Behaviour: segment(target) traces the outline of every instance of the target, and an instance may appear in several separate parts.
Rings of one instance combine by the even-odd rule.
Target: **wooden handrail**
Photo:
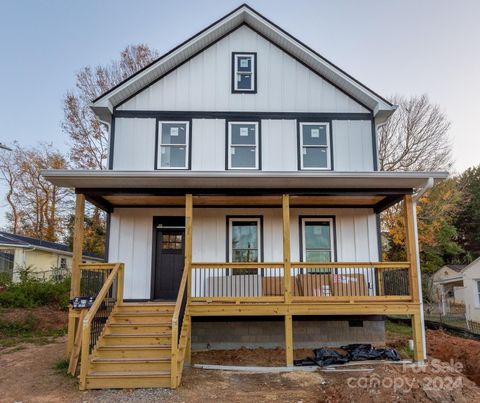
[[[171,354],[172,358],[171,363],[171,383],[172,387],[176,387],[177,383],[177,372],[178,368],[177,364],[178,348],[178,334],[179,330],[178,325],[179,317],[183,300],[187,285],[189,276],[189,269],[188,264],[186,264],[183,273],[179,288],[176,301],[175,306],[172,317],[172,337]]]
[[[79,265],[80,270],[92,270],[90,269],[106,270],[113,269],[117,263],[84,263]]]
[[[319,263],[311,262],[292,262],[291,264],[292,268],[372,268],[395,269],[407,269],[411,267],[410,262],[317,262]]]
[[[89,361],[89,357],[91,324],[94,317],[100,307],[119,272],[123,272],[123,264],[119,263],[111,264],[113,268],[107,279],[96,297],[94,302],[83,319],[83,323],[78,324],[82,327],[82,338],[81,357],[80,380],[80,386],[81,390],[85,389],[85,385],[88,369]],[[117,289],[117,298],[120,292],[123,294],[123,285],[118,284]],[[122,274],[121,278],[123,282],[123,273]],[[122,299],[123,295],[119,298]]]
[[[219,262],[211,263],[206,263],[203,262],[199,263],[192,263],[191,265],[192,269],[240,269],[263,268],[275,268],[279,269],[284,267],[283,262],[276,263],[254,262],[247,262],[249,263],[241,262],[237,262],[217,263]]]

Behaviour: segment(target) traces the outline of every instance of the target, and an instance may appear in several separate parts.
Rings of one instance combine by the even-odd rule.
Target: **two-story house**
[[[198,33],[92,102],[93,111],[110,129],[109,170],[99,171],[45,171],[44,176],[56,185],[74,188],[77,194],[75,256],[81,253],[85,199],[108,212],[108,261],[118,264],[82,265],[77,257],[72,280],[72,296],[96,294],[97,299],[86,315],[71,309],[69,323],[69,350],[74,360],[82,344],[81,388],[179,386],[183,365],[189,362],[191,349],[284,346],[286,365],[293,365],[293,348],[361,342],[384,343],[383,314],[406,314],[412,317],[416,362],[422,362],[425,357],[415,218],[415,197],[447,174],[426,172],[378,172],[376,131],[395,110],[395,106],[245,4]],[[405,203],[407,262],[381,262],[379,213],[398,202]],[[79,316],[81,320],[78,343],[74,341]]]

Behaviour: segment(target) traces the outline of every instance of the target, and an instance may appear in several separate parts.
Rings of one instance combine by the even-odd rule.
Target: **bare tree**
[[[126,47],[120,54],[120,59],[105,66],[85,67],[77,74],[75,90],[68,91],[64,99],[64,119],[62,123],[62,130],[69,135],[71,142],[71,158],[77,168],[92,169],[105,169],[108,155],[108,134],[106,128],[96,117],[89,106],[93,100],[153,61],[158,57],[157,52],[152,50],[145,44]]]
[[[452,165],[451,146],[448,135],[450,124],[446,116],[437,105],[430,103],[427,95],[409,97],[408,98],[396,96],[391,99],[392,103],[398,105],[398,109],[390,118],[385,125],[381,126],[378,131],[378,141],[379,169],[385,171],[423,171],[447,169]]]
[[[21,234],[51,241],[58,241],[65,235],[66,223],[66,213],[71,205],[71,191],[55,186],[43,178],[40,173],[42,169],[63,169],[68,168],[68,164],[64,156],[50,145],[42,144],[37,147],[22,148],[15,142],[11,152],[0,154],[0,170],[7,186],[7,199],[10,209],[8,216],[10,223],[9,230],[15,233]]]

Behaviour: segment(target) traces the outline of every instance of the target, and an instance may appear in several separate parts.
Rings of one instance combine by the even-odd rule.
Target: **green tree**
[[[462,197],[459,201],[459,205],[455,220],[455,224],[458,230],[458,242],[466,252],[465,259],[469,262],[480,256],[480,165],[468,169],[458,178],[458,185],[462,193]]]

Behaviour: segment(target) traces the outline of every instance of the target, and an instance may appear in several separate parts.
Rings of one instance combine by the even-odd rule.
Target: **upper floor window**
[[[318,169],[327,170],[331,169],[330,131],[328,123],[301,122],[299,125],[300,147],[300,169]]]
[[[232,60],[233,67],[232,76],[232,92],[237,93],[256,93],[256,53],[232,53]]]
[[[228,169],[259,169],[259,122],[228,122],[228,165]]]
[[[189,165],[189,144],[190,140],[189,121],[158,121],[157,148],[156,169],[188,169]]]

